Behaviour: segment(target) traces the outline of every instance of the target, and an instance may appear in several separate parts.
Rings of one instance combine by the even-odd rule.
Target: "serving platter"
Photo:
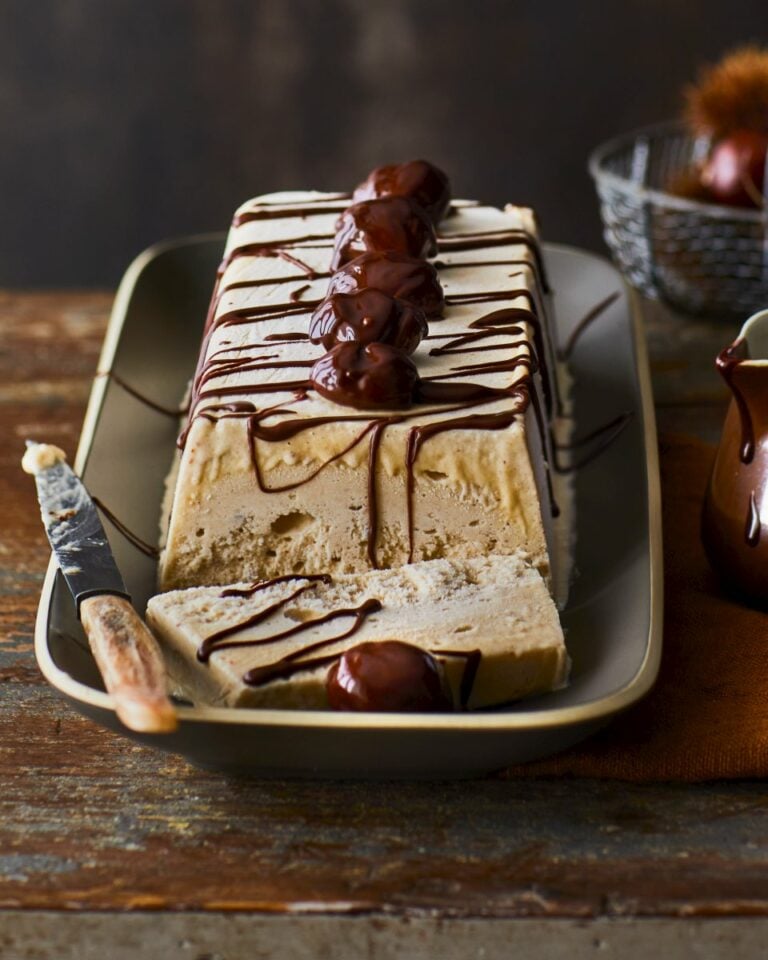
[[[598,456],[589,457],[574,475],[576,517],[575,580],[562,618],[573,665],[568,688],[499,709],[471,714],[355,714],[321,711],[208,708],[179,705],[180,727],[173,734],[146,736],[123,729],[102,686],[67,589],[52,559],[45,579],[37,619],[35,649],[41,671],[74,708],[103,725],[152,746],[173,752],[202,767],[261,776],[451,778],[476,776],[560,751],[584,738],[643,696],[656,679],[661,649],[662,578],[659,477],[651,386],[637,302],[610,263],[590,253],[555,245],[544,246],[553,291],[558,338],[562,345],[594,306],[616,296],[580,334],[571,353],[576,437],[585,437],[612,421],[626,422],[624,428]],[[157,244],[136,259],[127,272],[117,294],[74,465],[92,493],[141,539],[156,543],[161,500],[177,433],[177,422],[138,399],[132,390],[166,408],[177,406],[196,361],[207,303],[224,240],[220,233]],[[155,587],[156,565],[107,521],[107,533],[135,605],[142,612]]]

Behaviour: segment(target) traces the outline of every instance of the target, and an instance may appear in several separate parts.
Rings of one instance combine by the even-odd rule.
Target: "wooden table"
[[[4,510],[0,534],[0,732],[0,957],[77,960],[149,957],[232,960],[242,957],[371,958],[545,957],[692,956],[752,957],[765,954],[768,937],[768,789],[760,782],[637,786],[591,781],[547,781],[387,784],[234,781],[210,774],[106,732],[72,712],[39,675],[31,652],[34,615],[48,552],[29,479],[18,468],[25,437],[54,442],[73,454],[111,300],[108,292],[18,294],[0,292],[0,493]],[[735,331],[727,325],[676,320],[649,306],[648,327],[661,427],[715,440],[725,398],[710,361]]]

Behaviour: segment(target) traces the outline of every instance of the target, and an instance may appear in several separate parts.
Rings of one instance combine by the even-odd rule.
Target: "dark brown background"
[[[256,193],[290,187],[348,188],[379,162],[423,154],[451,172],[457,194],[531,203],[539,209],[548,238],[600,248],[600,231],[593,191],[584,167],[590,148],[609,135],[677,113],[680,88],[700,63],[743,41],[768,39],[766,0],[465,0],[0,0],[0,285],[112,285],[135,254],[158,238],[224,227],[237,203]]]

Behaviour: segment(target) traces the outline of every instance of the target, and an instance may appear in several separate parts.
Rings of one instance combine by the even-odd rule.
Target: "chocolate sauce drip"
[[[256,452],[253,440],[257,435],[255,431],[259,428],[250,426],[254,418],[250,418],[248,422],[248,432],[251,461],[258,487],[262,493],[278,493],[287,492],[298,488],[309,482],[316,477],[326,468],[349,453],[375,428],[377,421],[370,421],[346,446],[313,470],[306,476],[290,483],[270,487],[266,486]],[[325,420],[337,423],[340,418],[324,418]],[[308,421],[300,420],[302,424]],[[323,418],[315,418],[319,420]]]
[[[353,341],[362,344],[385,343],[412,354],[428,331],[426,316],[423,311],[404,300],[396,299],[375,288],[366,288],[350,294],[339,293],[331,294],[316,308],[310,323],[309,334],[313,343],[321,343],[328,351],[337,343]]]
[[[444,305],[443,292],[435,266],[422,259],[390,251],[365,253],[350,261],[332,275],[328,289],[328,295],[335,293],[353,293],[368,287],[375,288],[395,298],[407,301],[425,312],[430,319],[435,320],[442,316]]]
[[[485,403],[509,397],[509,388],[495,388],[480,384],[470,383],[446,383],[430,378],[422,378],[417,386],[416,399],[423,403],[443,403],[454,404],[458,403],[472,406],[478,403]]]
[[[538,284],[544,289],[542,278],[539,274],[539,265],[542,261],[534,257],[532,260],[517,258],[501,260],[486,260],[458,261],[447,263],[442,260],[432,260],[433,265],[441,272],[465,268],[479,268],[505,266],[527,267],[532,271]],[[510,277],[521,275],[521,271],[509,274]]]
[[[747,464],[751,462],[754,456],[755,448],[755,440],[751,412],[745,397],[735,383],[734,376],[737,366],[746,358],[747,346],[745,339],[739,339],[721,351],[716,360],[716,367],[731,391],[739,413],[741,428],[741,441],[739,455],[742,463]]]
[[[552,477],[552,468],[548,452],[548,442],[550,438],[550,432],[542,410],[537,392],[534,388],[529,395],[541,442],[541,449],[544,460],[545,474],[551,515],[554,519],[560,516],[560,508],[555,498]]]
[[[167,407],[158,403],[145,395],[138,390],[113,371],[111,370],[97,373],[96,377],[107,377],[114,382],[130,395],[149,408],[159,413],[172,418],[177,419],[187,411],[181,407]]]
[[[459,657],[464,659],[465,663],[460,684],[460,706],[465,710],[469,702],[482,658],[482,652],[478,649],[470,651],[460,651],[433,649],[431,653],[438,656]]]
[[[460,251],[516,244],[525,245],[531,252],[535,260],[537,273],[541,280],[542,288],[545,293],[551,292],[540,246],[536,238],[524,229],[496,230],[448,236],[437,236],[438,252]]]
[[[232,386],[228,387],[218,387],[202,391],[195,398],[196,402],[212,397],[229,396],[248,394],[290,392],[310,390],[312,386],[311,380],[293,380]]]
[[[584,317],[580,320],[572,330],[564,346],[559,352],[560,360],[567,361],[571,356],[574,348],[579,339],[592,323],[602,315],[608,307],[616,301],[620,296],[620,292],[616,291],[599,302],[586,313]]]
[[[513,358],[497,361],[487,361],[476,364],[466,364],[451,368],[450,373],[433,375],[422,378],[422,383],[438,381],[448,378],[461,378],[478,374],[493,374],[505,372],[511,372],[521,366],[526,367],[528,371],[532,373],[538,370],[536,358],[528,353]]]
[[[521,384],[509,391],[510,395],[516,395],[519,402],[515,409],[488,414],[475,414],[449,420],[444,420],[418,426],[411,428],[408,435],[406,458],[407,520],[409,544],[408,563],[413,562],[414,540],[414,528],[413,503],[415,491],[415,466],[420,450],[429,439],[445,431],[465,429],[496,430],[508,428],[520,413],[524,411],[529,401],[530,394],[527,387]]]
[[[301,199],[296,205],[302,204],[303,205],[321,207],[323,203],[328,203],[343,200],[349,202],[352,195],[348,192],[334,192],[319,195],[313,200]],[[291,201],[284,199],[272,200],[264,198],[259,200],[258,205],[258,209],[266,209],[275,208],[288,209],[292,206]]]
[[[153,559],[157,559],[160,554],[159,548],[145,541],[127,527],[101,500],[94,496],[91,496],[92,501],[112,525],[128,542],[145,555]]]
[[[368,200],[353,204],[341,215],[337,223],[336,245],[330,269],[335,270],[363,253],[390,251],[415,257],[429,257],[436,253],[435,233],[431,220],[423,209],[405,197],[388,197],[383,199]]]
[[[372,427],[369,449],[368,466],[367,501],[368,511],[366,536],[367,554],[372,569],[378,569],[377,555],[376,551],[378,530],[378,501],[376,480],[377,478],[376,467],[378,452],[385,427],[392,424],[392,418],[377,420]]]
[[[297,588],[285,597],[271,604],[244,620],[215,632],[203,640],[197,651],[197,658],[199,662],[207,662],[214,651],[233,646],[238,646],[241,642],[225,643],[220,642],[231,636],[251,627],[256,626],[265,621],[303,594],[314,587],[315,583],[305,583]],[[253,641],[254,645],[265,641]]]
[[[749,509],[745,529],[745,540],[750,547],[757,547],[760,541],[761,531],[761,522],[760,513],[757,505],[754,491],[750,494]]]
[[[289,574],[267,579],[258,580],[244,588],[227,588],[219,595],[224,598],[231,597],[250,597],[270,587],[297,580],[302,580],[314,583],[321,583],[329,585],[333,582],[331,576],[327,574]]]
[[[423,208],[436,225],[447,212],[451,197],[451,189],[449,179],[443,171],[427,161],[417,160],[398,164],[391,164],[376,168],[369,175],[354,191],[353,202],[393,196],[407,197]]]
[[[321,200],[315,206],[309,205],[292,207],[288,206],[272,209],[262,208],[240,213],[233,218],[232,226],[236,228],[250,222],[277,219],[305,218],[309,216],[321,216],[342,213],[346,208],[346,204],[329,206],[320,206]]]
[[[574,472],[584,467],[600,456],[621,434],[632,419],[634,415],[632,411],[626,411],[586,434],[569,442],[553,444],[555,452],[554,465],[557,472],[561,474],[566,474]],[[561,451],[578,449],[599,438],[600,442],[585,456],[566,465],[561,464],[556,454]]]
[[[300,301],[304,292],[310,288],[312,284],[305,284],[293,290],[289,295],[289,299],[294,303]]]
[[[208,358],[205,368],[201,372],[195,384],[196,392],[212,380],[224,377],[238,373],[242,373],[265,368],[267,364],[261,362],[276,358],[278,354],[254,356],[247,355],[243,357],[222,357],[218,354],[233,352],[233,348],[227,347]]]
[[[434,356],[447,355],[454,355],[502,350],[508,350],[512,347],[518,346],[527,345],[528,341],[524,338],[516,342],[495,344],[480,346],[452,349],[439,348],[430,351],[430,355]],[[522,329],[518,331],[522,334]]]
[[[254,306],[234,309],[219,315],[215,322],[215,328],[276,319],[282,319],[287,316],[305,314],[321,300],[317,299],[312,301],[305,301],[298,304],[294,302],[287,301],[283,303],[272,303],[258,307]]]
[[[527,300],[530,309],[515,307],[495,311],[470,323],[470,329],[430,352],[434,355],[492,351],[510,347],[509,343],[478,345],[485,338],[522,335],[521,319],[532,325],[534,355],[456,366],[447,374],[421,379],[403,351],[377,341],[372,347],[391,353],[381,363],[339,364],[327,355],[319,361],[275,361],[273,356],[249,356],[247,345],[223,346],[195,377],[192,402],[241,394],[298,392],[294,399],[303,399],[312,387],[327,396],[329,383],[332,400],[364,409],[407,409],[413,403],[450,405],[441,409],[377,417],[373,414],[343,417],[292,418],[267,426],[263,421],[271,415],[289,416],[293,411],[276,406],[260,411],[249,401],[217,404],[196,414],[214,420],[245,416],[252,465],[259,489],[268,494],[294,489],[310,481],[329,465],[347,454],[369,434],[367,547],[370,564],[375,568],[378,521],[376,462],[385,427],[415,417],[455,413],[515,395],[520,400],[513,411],[459,417],[413,428],[408,435],[407,464],[409,559],[413,553],[413,525],[414,465],[422,444],[434,434],[455,429],[504,429],[533,401],[542,438],[547,437],[535,390],[530,394],[526,384],[497,389],[474,383],[446,382],[476,375],[510,372],[521,366],[541,371],[547,410],[553,406],[537,300],[525,287],[498,292],[454,295],[447,302],[458,304],[502,302],[519,295]],[[433,231],[416,205],[398,197],[355,204],[340,217],[336,261],[368,248],[331,277],[329,294],[357,294],[365,284],[419,304],[434,315],[442,311],[443,295],[434,266],[418,259],[434,241]],[[344,448],[297,482],[266,488],[257,454],[257,441],[283,441],[319,424],[361,420],[363,427]],[[307,312],[306,307],[320,301],[296,303],[308,284],[291,292],[289,302],[229,310],[213,319],[223,291],[215,291],[209,315],[207,338],[218,327],[276,319]],[[532,267],[546,287],[542,258],[535,239],[524,230],[494,231],[441,238],[440,249],[463,250],[514,243],[526,244],[532,252],[533,261],[512,259],[497,263]],[[202,389],[210,380],[227,375],[283,367],[313,367],[310,380],[293,380]],[[232,260],[242,256],[279,256],[302,268],[310,278],[320,275],[286,251],[296,244],[330,238],[317,235],[293,238],[276,244],[249,244],[232,250],[219,269],[219,279]],[[250,349],[308,339],[302,330],[270,335]],[[269,211],[263,218],[255,210],[251,219],[305,215],[303,211]],[[338,345],[343,350],[360,351],[360,346],[348,341]],[[324,366],[329,366],[336,379],[326,383]],[[393,235],[395,249],[376,250],[377,245],[391,246]],[[557,513],[547,470],[553,514]],[[226,356],[242,352],[246,356]]]
[[[475,294],[471,293],[448,295],[445,302],[449,305],[462,305],[482,303],[507,301],[520,297],[527,299],[530,305],[530,311],[535,314],[537,313],[536,301],[531,291],[523,287],[518,287],[492,292]]]
[[[365,600],[359,607],[339,609],[317,618],[304,622],[271,637],[231,645],[249,646],[277,642],[297,635],[308,630],[343,617],[354,616],[352,627],[337,635],[315,642],[291,653],[269,665],[252,669],[243,676],[243,683],[254,686],[261,686],[273,680],[290,677],[296,673],[333,661],[338,655],[302,660],[300,658],[323,648],[347,639],[359,631],[368,617],[382,609],[381,601],[372,598]]]
[[[522,329],[516,321],[525,321],[530,324],[535,334],[538,327],[536,319],[528,310],[521,308],[510,308],[502,310],[495,311],[469,323],[470,331],[452,338],[441,347],[435,348],[430,351],[430,356],[439,356],[456,352],[465,352],[458,349],[470,344],[474,344],[484,339],[502,336],[515,336],[523,333]],[[543,362],[539,357],[540,350],[534,345],[538,357],[540,368]],[[509,348],[510,344],[506,342],[500,346]]]
[[[535,355],[536,367],[540,374],[547,413],[551,416],[555,403],[561,407],[556,378],[550,371],[544,342],[542,325],[533,298],[527,291],[523,291],[530,304],[530,310],[513,307],[494,311],[470,323],[469,327],[472,332],[465,334],[440,349],[443,353],[450,352],[448,348],[475,342],[484,338],[504,334],[519,333],[519,328],[515,325],[514,320],[523,320],[530,325],[533,332],[533,350]],[[493,294],[476,302],[488,302],[510,299],[510,292],[503,294]],[[467,298],[466,303],[476,301]],[[511,295],[517,295],[518,291],[514,291]]]
[[[431,654],[413,645],[395,640],[376,642],[365,642],[346,650],[328,672],[326,686],[329,705],[335,710],[356,711],[411,711],[426,712],[449,711],[453,705],[443,689],[438,664]]]
[[[290,332],[267,335],[264,339],[265,343],[277,343],[306,341],[310,338],[307,333],[295,331],[297,332]],[[261,345],[255,344],[256,348]]]

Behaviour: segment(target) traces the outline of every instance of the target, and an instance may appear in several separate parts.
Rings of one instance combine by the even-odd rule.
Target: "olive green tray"
[[[477,776],[559,751],[586,737],[646,693],[657,675],[661,644],[662,575],[659,483],[654,415],[648,367],[637,311],[616,270],[606,260],[578,250],[549,245],[544,249],[553,287],[558,334],[562,343],[589,309],[615,291],[617,299],[581,336],[572,355],[575,395],[576,435],[582,435],[628,410],[635,414],[614,444],[576,474],[576,577],[563,618],[573,669],[569,688],[505,708],[474,714],[358,714],[310,711],[179,707],[180,729],[162,737],[133,735],[121,727],[98,676],[67,589],[52,561],[47,574],[38,612],[35,650],[41,671],[74,708],[107,727],[208,768],[263,776],[448,778]],[[100,364],[160,404],[177,404],[196,361],[207,303],[223,244],[223,235],[206,235],[156,245],[130,266],[117,294]],[[75,466],[91,490],[140,536],[155,543],[163,486],[177,433],[176,423],[139,402],[110,377],[95,379]],[[140,612],[154,589],[155,563],[135,550],[107,524],[107,530],[121,570]]]

